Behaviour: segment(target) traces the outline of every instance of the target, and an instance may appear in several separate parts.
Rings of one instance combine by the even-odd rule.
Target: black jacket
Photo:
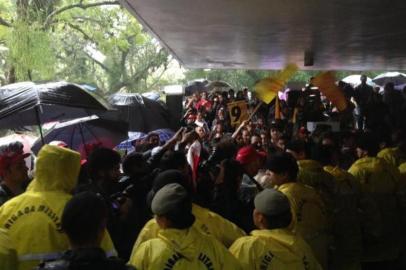
[[[35,270],[135,270],[132,266],[127,266],[124,262],[117,258],[107,258],[104,251],[99,248],[82,248],[84,249],[72,250],[68,251],[64,254],[60,260],[51,261],[40,264]]]
[[[9,200],[15,196],[7,186],[3,184],[0,184],[0,206],[4,204],[5,202]]]

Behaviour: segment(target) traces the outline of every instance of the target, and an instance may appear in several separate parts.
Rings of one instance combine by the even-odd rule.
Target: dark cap
[[[259,212],[267,216],[273,216],[281,214],[290,211],[290,204],[288,198],[282,193],[274,189],[270,188],[271,189],[266,189],[261,192],[256,196],[254,201],[255,207]]]
[[[152,201],[151,208],[152,212],[158,216],[163,215],[184,212],[187,214],[191,212],[192,206],[191,200],[189,195],[186,189],[181,185],[176,183],[172,183],[164,186],[156,193]]]
[[[166,185],[175,183],[180,185],[184,187],[187,191],[189,188],[187,180],[181,171],[173,169],[169,169],[161,172],[156,176],[153,182],[152,189],[153,192],[156,192]]]

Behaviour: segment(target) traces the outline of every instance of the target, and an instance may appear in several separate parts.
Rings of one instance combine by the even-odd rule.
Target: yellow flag
[[[335,83],[336,79],[334,73],[330,71],[326,72],[324,72],[316,76],[313,81],[313,84],[319,88],[319,91],[325,95],[329,101],[331,101],[334,106],[340,111],[344,111],[347,107],[347,105],[348,105],[343,93],[338,87]]]
[[[288,64],[285,68],[272,78],[266,78],[259,81],[254,87],[254,89],[257,94],[258,98],[264,102],[264,103],[269,104],[277,95],[279,91],[283,90],[283,88],[286,84],[289,79],[295,74],[298,68],[295,64]]]

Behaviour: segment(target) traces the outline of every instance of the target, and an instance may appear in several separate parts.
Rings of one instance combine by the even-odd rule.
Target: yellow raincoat
[[[313,188],[300,183],[290,182],[292,183],[287,183],[275,188],[287,196],[291,204],[292,218],[292,223],[289,228],[295,233],[297,233],[302,236],[305,241],[309,244],[317,260],[325,270],[327,268],[328,260],[328,249],[331,238],[328,232],[328,222],[324,204],[321,198]]]
[[[177,270],[201,270],[214,269],[212,270],[231,269],[236,270],[241,269],[238,262],[228,251],[223,245],[214,238],[210,236],[200,232],[192,226],[188,229],[184,230],[170,229],[164,229],[160,231],[155,239],[149,240],[141,244],[138,249],[134,250],[130,258],[129,264],[134,266],[139,270],[150,270],[163,269],[168,270],[172,269]]]
[[[406,228],[406,161],[399,166],[399,171],[401,176],[398,191],[398,201],[401,213],[400,218],[401,216],[401,228]],[[406,254],[406,232],[405,230],[401,230],[402,236],[401,247],[403,254]],[[403,256],[404,260],[404,265],[406,265],[406,256]]]
[[[312,270],[321,270],[321,267],[315,258],[311,249],[307,243],[303,240],[301,236],[297,235],[286,229],[276,229],[274,230],[255,230],[251,232],[251,236],[243,237],[239,239],[230,247],[230,251],[238,260],[244,270],[276,270],[280,269],[291,270],[301,270],[305,269]]]
[[[399,168],[400,173],[404,176],[406,176],[406,161],[400,165]]]
[[[334,211],[335,205],[335,200],[334,196],[336,191],[335,181],[334,176],[324,170],[322,165],[318,162],[314,160],[299,160],[298,163],[299,170],[298,174],[297,181],[312,187],[319,193],[325,204],[326,209],[328,213],[330,217]]]
[[[404,153],[397,147],[393,147],[395,148],[386,148],[380,151],[376,156],[383,159],[390,164],[395,167],[399,167],[402,163],[406,162],[406,153]]]
[[[0,228],[4,228],[8,233],[17,251],[19,262],[19,269],[24,270],[31,269],[43,260],[48,260],[58,258],[63,252],[69,248],[69,243],[66,235],[61,232],[61,218],[64,207],[67,202],[71,197],[70,193],[76,185],[80,167],[80,154],[71,150],[55,146],[45,145],[38,154],[35,171],[35,178],[30,184],[26,192],[6,202],[0,209]],[[106,232],[103,247],[110,252],[115,252],[110,238]]]
[[[372,157],[366,157],[358,160],[352,165],[349,171],[361,185],[361,198],[360,207],[362,211],[361,222],[364,248],[362,260],[367,262],[393,260],[398,257],[400,246],[400,222],[399,218],[400,214],[397,199],[398,187],[400,179],[399,171],[380,158]]]
[[[334,222],[332,225],[332,230],[334,237],[334,244],[331,261],[332,268],[338,270],[357,270],[361,269],[361,265],[360,261],[362,253],[362,236],[360,222],[359,203],[361,186],[358,181],[348,172],[338,167],[326,166],[323,168],[329,173],[335,177],[336,183]]]
[[[17,270],[18,268],[18,263],[16,250],[15,250],[11,241],[8,236],[6,231],[2,229],[0,229],[0,269],[3,270]]]
[[[206,234],[211,235],[221,242],[224,246],[228,248],[235,240],[245,235],[245,232],[231,222],[223,218],[217,214],[210,211],[195,204],[193,204],[192,208],[192,212],[196,219],[193,225],[196,229]],[[144,227],[141,231],[135,243],[133,248],[133,252],[144,242],[151,239],[156,238],[160,230],[160,229],[155,219],[151,219]]]

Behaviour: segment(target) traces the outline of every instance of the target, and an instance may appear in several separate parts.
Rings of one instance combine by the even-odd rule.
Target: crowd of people
[[[366,78],[362,77],[361,84],[355,89],[343,82],[339,83],[348,103],[347,110],[340,112],[310,84],[304,89],[269,105],[263,104],[250,91],[202,92],[186,98],[181,127],[170,140],[162,142],[157,134],[151,133],[144,140],[134,143],[136,150],[123,156],[113,149],[96,147],[85,160],[76,152],[58,143],[43,146],[36,158],[34,171],[29,173],[24,161],[29,154],[23,152],[23,145],[17,142],[0,147],[0,268],[9,270],[20,269],[250,269],[334,269],[405,269],[406,233],[403,229],[406,223],[406,146],[405,95],[388,83],[382,93],[366,84]],[[229,104],[236,101],[245,101],[250,113],[259,108],[254,114],[234,125],[230,119]],[[323,122],[310,132],[305,124],[310,121]],[[339,122],[340,131],[333,131],[329,123]]]

